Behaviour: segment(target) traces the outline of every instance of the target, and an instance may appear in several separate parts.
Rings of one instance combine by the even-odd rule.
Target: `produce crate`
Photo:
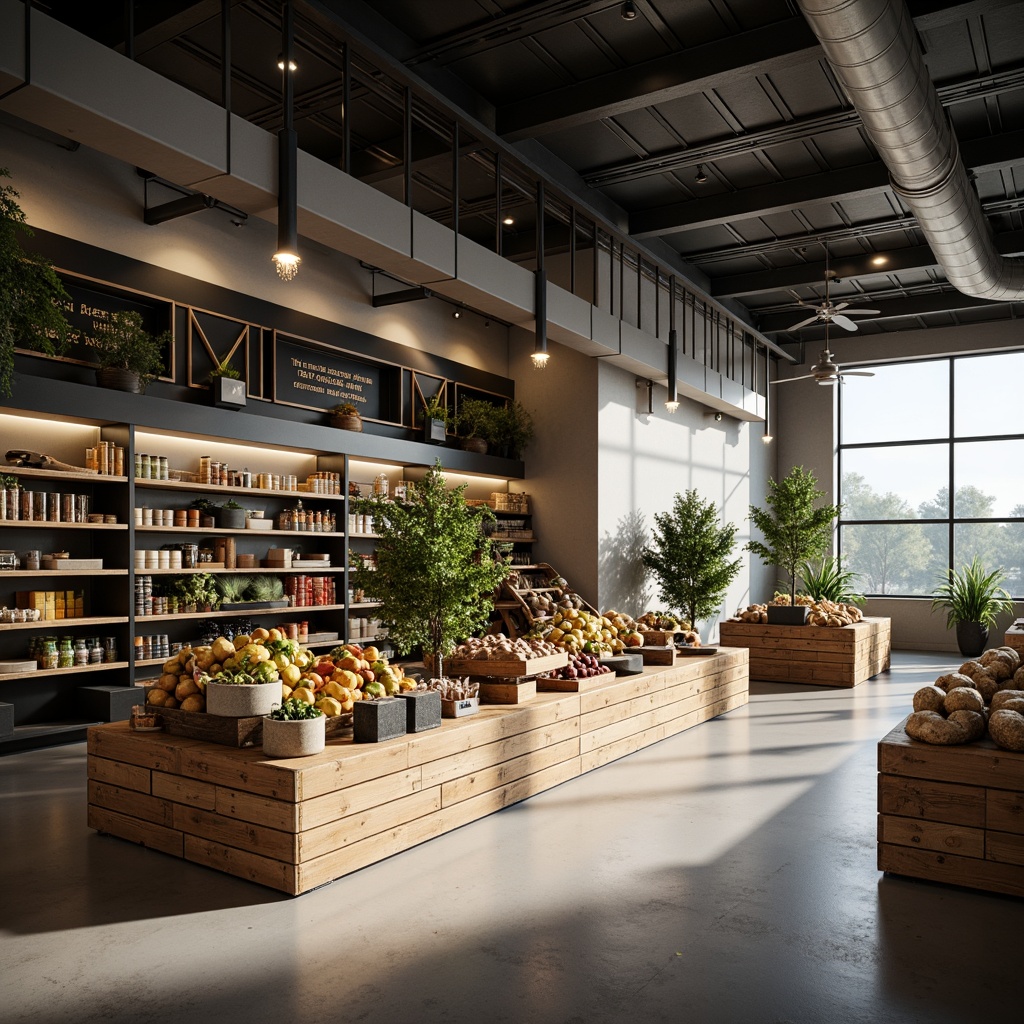
[[[566,666],[568,662],[568,651],[530,659],[512,658],[504,660],[462,659],[450,659],[444,664],[447,674],[477,677],[522,677],[533,676]]]
[[[262,745],[263,716],[235,718],[212,715],[202,712],[193,712],[156,707],[152,710],[161,716],[165,732],[182,737],[201,740],[231,747],[244,748]],[[325,726],[328,737],[352,726],[353,718],[352,713],[326,718]]]
[[[628,648],[630,653],[640,653],[644,665],[650,665],[669,666],[674,664],[676,656],[676,648],[672,646],[649,646],[645,643],[643,647]]]
[[[522,704],[536,697],[538,690],[535,678],[515,680],[501,682],[491,681],[481,681],[479,695],[482,702],[491,704],[514,705]]]
[[[662,630],[641,630],[640,633],[643,637],[645,646],[673,646],[676,642],[676,637],[684,635],[684,631]]]
[[[594,676],[572,679],[565,679],[548,675],[541,675],[536,678],[536,687],[538,692],[587,692],[617,679],[614,670]]]

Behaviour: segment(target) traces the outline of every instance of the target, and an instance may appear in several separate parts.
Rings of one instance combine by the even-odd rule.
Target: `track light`
[[[278,70],[284,71],[285,67],[285,63],[283,55],[279,55],[277,63]],[[297,63],[293,60],[289,60],[288,65],[288,69],[291,73],[297,71],[298,67]]]
[[[706,183],[708,179],[702,164],[698,164],[696,174],[694,180],[696,183],[701,184]]]
[[[461,310],[455,309],[452,313],[453,319],[460,319],[462,315]]]
[[[632,0],[628,0],[622,4],[620,14],[622,19],[629,21],[634,20],[637,16],[637,10]]]

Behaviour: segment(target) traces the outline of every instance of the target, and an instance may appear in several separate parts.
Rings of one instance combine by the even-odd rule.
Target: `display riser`
[[[932,746],[908,738],[904,721],[881,741],[878,748],[878,869],[887,873],[1024,897],[1024,753],[1001,750],[988,739],[961,746]]]
[[[292,761],[267,761],[259,750],[235,750],[162,734],[133,734],[121,723],[89,730],[89,826],[292,894],[302,893],[521,800],[748,702],[747,651],[723,649],[718,655],[672,668],[646,670],[642,676],[615,679],[585,694],[539,694],[527,705],[483,707],[474,717],[444,720],[440,728],[374,745],[356,745],[348,738],[331,741],[324,753]]]

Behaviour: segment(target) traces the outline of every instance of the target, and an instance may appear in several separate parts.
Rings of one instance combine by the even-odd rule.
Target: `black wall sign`
[[[275,402],[327,410],[341,403],[352,403],[363,418],[393,421],[395,410],[399,407],[400,371],[398,367],[359,360],[330,348],[322,347],[277,333],[275,339]]]

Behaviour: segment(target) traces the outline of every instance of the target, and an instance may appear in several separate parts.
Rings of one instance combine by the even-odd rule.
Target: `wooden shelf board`
[[[128,478],[124,476],[101,475],[97,473],[80,472],[70,471],[62,472],[51,469],[43,469],[27,467],[6,466],[2,467],[4,473],[28,478],[43,479],[54,481],[65,480],[73,480],[87,482],[118,483],[126,483]]]
[[[381,602],[361,602],[355,603],[355,602],[348,605],[349,609],[372,609],[381,607]]]
[[[55,619],[43,619],[32,622],[6,623],[0,623],[0,631],[5,631],[25,629],[44,629],[55,630],[70,626],[90,626],[128,624],[128,616],[118,616],[116,617],[90,617]]]
[[[315,612],[344,610],[345,605],[341,604],[316,606],[285,606],[276,608],[260,609],[242,609],[227,611],[220,611],[136,616],[135,621],[138,626],[152,622],[182,620],[198,620],[212,618],[228,618],[274,616],[295,614],[301,612]]]
[[[12,680],[24,680],[29,681],[36,678],[63,675],[68,675],[89,672],[98,672],[125,669],[129,667],[129,663],[124,661],[107,662],[67,668],[51,669],[39,669],[23,673],[0,673],[0,682]]]
[[[87,523],[28,520],[6,520],[0,520],[0,527],[33,528],[42,530],[57,529],[110,530],[127,531],[127,524]]]
[[[245,535],[256,537],[265,536],[285,536],[301,538],[319,537],[344,538],[345,534],[340,532],[295,531],[274,529],[268,530],[255,530],[243,528],[193,527],[185,527],[137,525],[134,531],[139,532],[202,534],[222,535],[226,534]]]
[[[257,566],[250,568],[245,567],[232,569],[220,568],[207,569],[201,568],[139,568],[135,570],[136,576],[147,575],[182,575],[203,573],[214,574],[280,574],[323,575],[331,573],[343,573],[345,568],[336,566],[329,566],[319,570],[304,568],[262,568]]]
[[[136,477],[134,481],[136,489],[149,489],[241,495],[260,497],[291,497],[304,500],[318,500],[342,502],[346,499],[344,495],[325,494],[316,492],[284,489],[248,488],[238,486],[218,485],[171,480],[157,480]]]
[[[105,569],[67,570],[19,570],[0,572],[0,579],[12,577],[22,578],[31,577],[44,577],[48,578],[57,577],[100,576],[125,576],[129,573],[127,569]]]

